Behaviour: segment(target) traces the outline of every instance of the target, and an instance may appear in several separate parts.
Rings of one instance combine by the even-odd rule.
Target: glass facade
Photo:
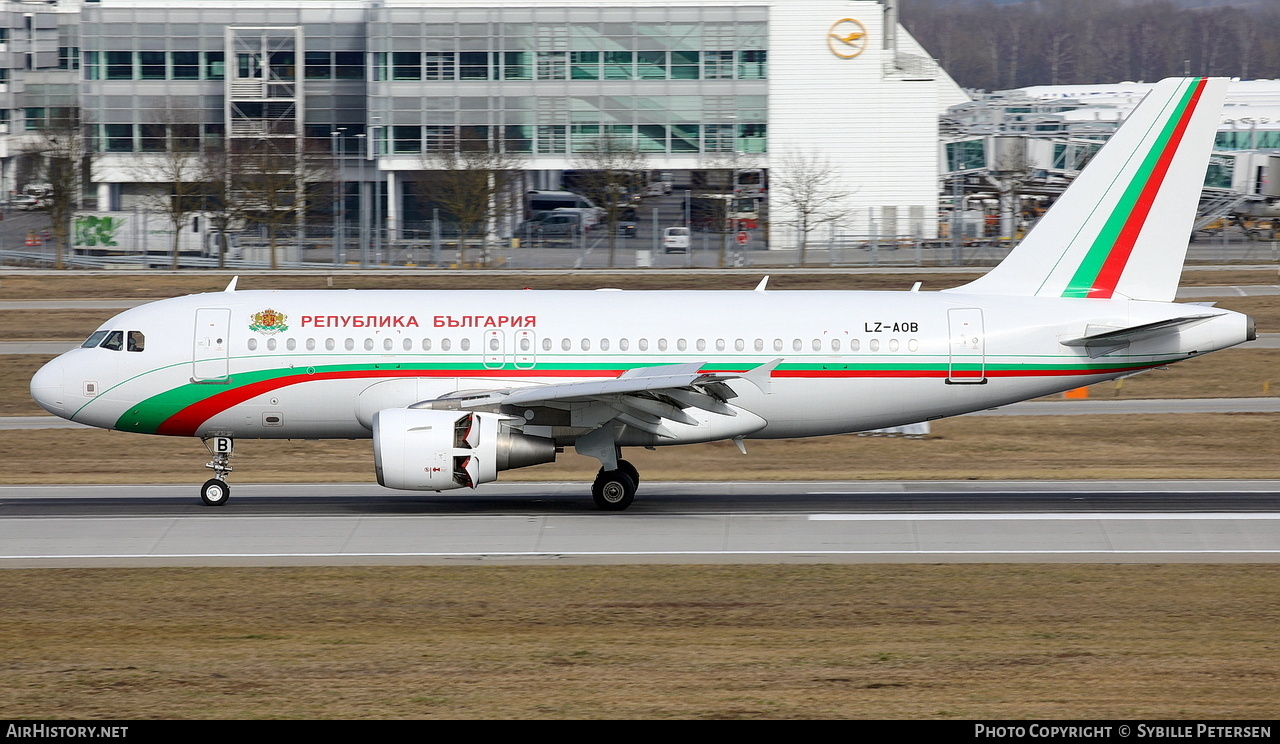
[[[766,6],[731,7],[576,8],[571,13],[559,8],[446,9],[393,7],[372,9],[368,37],[370,61],[370,121],[379,124],[374,140],[380,154],[411,155],[453,148],[487,147],[534,155],[562,156],[591,151],[604,136],[649,154],[758,153],[767,152],[768,64]]]
[[[208,141],[221,138],[231,104],[227,98],[228,74],[241,81],[257,78],[253,65],[263,65],[267,77],[298,83],[303,133],[326,144],[331,132],[368,133],[381,155],[404,156],[455,148],[483,147],[553,157],[583,151],[605,135],[652,154],[760,153],[767,152],[768,32],[766,6],[680,6],[633,8],[516,8],[382,7],[365,3],[232,8],[193,3],[183,6],[132,8],[88,3],[83,9],[80,38],[63,42],[59,57],[63,69],[80,71],[84,104],[95,124],[99,147],[110,152],[149,151],[158,139],[142,127],[156,124],[156,110],[181,109]],[[252,55],[227,55],[228,27],[300,27],[301,52],[260,60]]]

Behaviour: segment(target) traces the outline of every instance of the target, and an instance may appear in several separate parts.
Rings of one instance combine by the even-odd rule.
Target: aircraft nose
[[[63,396],[65,375],[62,363],[59,359],[54,359],[42,366],[31,379],[30,389],[33,399],[45,410],[55,415],[64,416]]]

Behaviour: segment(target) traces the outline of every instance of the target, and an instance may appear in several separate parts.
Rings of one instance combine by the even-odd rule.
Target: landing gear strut
[[[629,507],[634,499],[639,481],[639,473],[632,464],[624,460],[617,460],[617,470],[607,471],[603,469],[598,473],[592,487],[593,500],[599,509],[610,511],[620,511]]]
[[[206,506],[220,506],[225,504],[229,497],[230,489],[226,481],[227,475],[234,469],[228,464],[233,451],[233,439],[229,437],[210,437],[202,440],[213,458],[205,467],[213,470],[215,477],[205,482],[200,491],[201,499]]]

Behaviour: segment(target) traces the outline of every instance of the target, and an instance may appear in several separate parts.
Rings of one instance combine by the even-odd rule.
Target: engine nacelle
[[[481,483],[496,480],[498,471],[554,461],[557,447],[550,440],[525,435],[504,425],[504,417],[496,414],[424,409],[392,408],[373,414],[372,423],[376,472],[379,484],[394,489],[440,491],[466,487],[474,488]]]

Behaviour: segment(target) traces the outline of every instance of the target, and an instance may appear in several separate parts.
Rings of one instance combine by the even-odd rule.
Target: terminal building
[[[952,106],[942,117],[941,157],[944,164],[943,186],[944,210],[969,237],[1016,237],[1069,183],[1152,87],[1151,83],[1125,82],[1105,85],[1034,86],[973,96],[972,100]],[[1208,168],[1196,226],[1201,238],[1227,230],[1256,239],[1280,238],[1280,80],[1233,80],[1229,86],[1213,154]]]
[[[795,215],[804,209],[784,187],[799,174],[839,195],[840,231],[931,237],[937,230],[939,115],[968,98],[898,23],[894,0],[560,0],[554,3],[531,0],[67,0],[49,3],[5,2],[12,68],[23,80],[13,91],[0,91],[1,119],[17,139],[74,113],[87,130],[94,156],[84,205],[98,214],[129,218],[176,191],[164,155],[177,149],[294,153],[296,198],[320,204],[327,189],[344,194],[302,219],[328,224],[317,212],[340,211],[342,220],[384,225],[391,240],[425,217],[416,189],[443,151],[496,151],[514,156],[526,190],[563,188],[565,171],[581,170],[604,138],[638,153],[647,172],[682,177],[712,171],[767,173],[753,196],[769,216],[770,247],[787,248],[796,244]],[[23,187],[20,158],[7,157],[2,175],[6,191]],[[511,223],[492,224],[495,237],[510,236]]]

